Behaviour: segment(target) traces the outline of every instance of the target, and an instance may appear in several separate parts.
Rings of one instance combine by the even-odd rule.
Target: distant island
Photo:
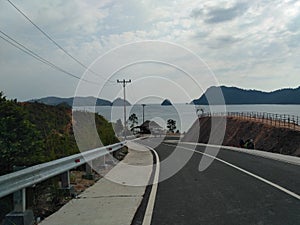
[[[169,99],[165,99],[161,104],[163,106],[168,106],[172,105],[171,101]]]
[[[123,106],[124,102],[122,98],[118,98],[112,102],[108,100],[92,97],[72,97],[68,98],[52,97],[47,97],[43,98],[30,100],[27,102],[36,102],[45,104],[50,105],[52,105],[57,106],[55,105],[65,104],[71,106],[72,106],[74,101],[74,105],[79,106]],[[126,102],[126,106],[131,105],[127,100]]]
[[[112,106],[124,106],[124,99],[118,98],[116,99],[112,102]],[[125,104],[126,106],[130,106],[131,104],[126,100],[125,99]]]
[[[233,104],[300,104],[300,87],[296,88],[287,88],[274,91],[270,92],[266,92],[255,90],[247,90],[235,87],[220,86],[220,87],[213,86],[208,88],[206,92],[199,98],[192,101],[191,104],[200,105],[209,105],[207,104],[215,105],[228,104],[226,105]],[[218,98],[221,92],[223,93],[225,102]],[[209,103],[206,96],[212,96],[209,99]]]

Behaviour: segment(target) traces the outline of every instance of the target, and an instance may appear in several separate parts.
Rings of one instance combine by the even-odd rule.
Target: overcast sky
[[[216,84],[268,91],[283,88],[300,86],[300,1],[288,0],[256,0],[248,1],[226,0],[198,0],[128,0],[124,1],[108,0],[53,0],[49,1],[31,0],[11,0],[14,4],[73,56],[85,65],[89,66],[94,62],[93,71],[102,75],[95,80],[106,85],[100,89],[106,90],[100,96],[111,100],[122,93],[121,86],[115,83],[117,78],[132,78],[132,84],[128,85],[128,97],[130,102],[139,101],[138,96],[152,96],[155,88],[166,89],[165,93],[161,92],[162,98],[167,97],[174,102],[189,102],[191,98],[197,98],[202,94],[200,89],[193,88],[186,96],[177,93],[175,89],[189,85],[187,75],[181,71],[176,60],[180,58],[194,67],[194,72],[200,70],[192,76],[201,85],[206,78],[202,71],[214,74]],[[0,39],[0,89],[10,98],[16,98],[20,101],[48,96],[70,97],[75,94],[79,80],[71,77],[37,61]],[[8,0],[1,0],[0,5],[0,30],[59,67],[79,77],[83,76],[85,69],[61,51],[9,4]],[[189,49],[204,61],[195,67],[195,63],[184,50],[176,58],[169,61],[167,52],[163,59],[169,63],[141,63],[125,67],[115,74],[108,74],[105,68],[96,65],[100,56],[122,45],[147,40],[158,40],[180,46],[184,49]],[[111,56],[108,65],[117,66],[116,71],[122,67],[122,63],[117,64]],[[129,58],[136,50],[125,49]],[[159,50],[156,57],[153,53],[153,60],[161,60]],[[147,85],[143,86],[146,77],[153,77],[146,81]],[[112,89],[117,94],[107,95]],[[120,57],[125,57],[115,54],[119,63]],[[169,57],[175,57],[170,50]],[[202,89],[208,88],[209,81]],[[136,44],[131,48],[140,48]],[[142,61],[145,57],[140,56]],[[108,83],[104,78],[109,79]]]

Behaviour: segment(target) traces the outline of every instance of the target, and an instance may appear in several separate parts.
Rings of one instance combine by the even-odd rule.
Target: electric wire
[[[14,47],[20,50],[28,55],[45,64],[63,73],[67,74],[67,75],[80,80],[91,83],[97,84],[99,84],[94,82],[80,78],[80,77],[73,74],[65,70],[51,62],[47,60],[33,51],[31,50],[27,47],[14,39],[8,35],[4,32],[0,30],[0,33],[5,36],[6,37],[4,37],[0,35],[1,40],[2,39]]]
[[[7,0],[10,5],[12,6],[25,18],[37,29],[48,39],[61,50],[67,55],[84,68],[89,71],[95,75],[104,79],[105,81],[106,79],[106,78],[97,73],[90,69],[86,65],[81,62],[76,58],[73,56],[65,49],[52,38],[51,38],[49,34],[48,34],[36,24],[21,10],[11,1],[9,0]],[[111,81],[107,80],[107,82],[113,83],[115,82]]]

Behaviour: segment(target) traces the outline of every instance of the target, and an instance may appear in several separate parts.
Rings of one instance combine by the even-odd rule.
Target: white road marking
[[[178,147],[187,150],[195,152],[206,156],[212,158],[225,164],[242,172],[259,180],[264,182],[269,185],[270,185],[287,194],[299,200],[300,200],[300,196],[297,194],[289,190],[274,183],[268,180],[250,172],[246,170],[232,164],[219,158],[212,156],[206,153],[202,153],[202,152],[190,149],[185,147],[180,146],[176,146]],[[174,147],[174,145],[163,144],[165,145]]]
[[[229,146],[216,145],[200,143],[188,142],[179,142],[182,144],[192,145],[196,145],[206,147],[220,148],[228,150],[242,152],[248,154],[266,158],[283,162],[300,166],[300,158],[295,156],[279,154],[279,153],[266,152],[266,151],[252,149],[250,150],[248,149],[235,147]],[[168,140],[163,142],[170,143],[178,143],[178,140],[172,141],[173,140]]]
[[[144,146],[153,151],[155,155],[156,159],[156,168],[154,177],[151,191],[148,202],[144,217],[142,225],[150,225],[151,223],[154,206],[155,201],[156,197],[157,190],[159,177],[160,165],[160,160],[158,155],[156,151],[152,148],[148,146],[138,143],[139,144]]]

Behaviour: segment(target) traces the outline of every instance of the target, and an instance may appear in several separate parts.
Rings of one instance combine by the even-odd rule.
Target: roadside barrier
[[[248,120],[252,120],[273,126],[283,128],[287,128],[295,130],[300,130],[300,120],[299,116],[284,114],[279,114],[263,112],[221,112],[213,113],[207,112],[209,113],[203,113],[199,115],[199,118],[206,117],[216,117],[221,116],[230,117]]]
[[[114,152],[125,146],[125,142],[121,142],[115,144],[94,149],[77,154],[55,160],[23,169],[15,172],[0,176],[0,198],[13,193],[14,210],[11,213],[7,214],[3,224],[10,224],[23,225],[32,224],[34,219],[32,210],[26,210],[26,188],[34,186],[34,185],[58,175],[60,175],[61,181],[61,185],[63,189],[70,190],[70,176],[69,171],[84,164],[90,163],[94,160]]]

